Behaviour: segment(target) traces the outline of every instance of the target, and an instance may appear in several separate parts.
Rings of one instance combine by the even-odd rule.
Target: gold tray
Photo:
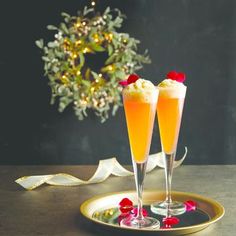
[[[117,216],[113,216],[113,212],[118,212],[117,208],[121,200],[126,197],[130,199],[134,202],[136,202],[136,192],[132,191],[126,191],[124,192],[109,193],[97,196],[87,200],[81,205],[80,210],[83,215],[88,219],[98,224],[127,231],[142,231],[152,233],[159,235],[180,235],[187,234],[199,231],[205,228],[214,223],[223,217],[225,211],[222,205],[216,201],[212,199],[201,196],[196,194],[183,192],[172,192],[172,199],[183,202],[188,200],[192,200],[197,202],[197,210],[193,212],[187,212],[180,216],[176,216],[180,219],[180,224],[174,228],[166,229],[141,229],[125,228],[120,226],[116,220]],[[162,201],[165,197],[165,192],[148,190],[143,193],[143,202],[145,209],[149,208],[150,204],[157,201]],[[163,216],[155,215],[151,213],[152,215],[160,220],[160,223]],[[100,215],[105,215],[104,218],[98,216]],[[107,218],[109,215],[111,219]]]

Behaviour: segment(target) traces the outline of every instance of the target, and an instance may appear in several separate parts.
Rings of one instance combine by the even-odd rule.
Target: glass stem
[[[136,218],[140,220],[141,220],[145,217],[143,217],[142,208],[142,202],[143,184],[146,171],[146,168],[147,162],[143,163],[138,163],[134,162],[133,164],[135,177],[135,181],[137,194],[138,202],[137,214]]]
[[[175,152],[171,154],[167,154],[163,153],[164,159],[165,171],[166,187],[166,200],[165,200],[169,205],[172,201],[171,196],[171,186],[172,180],[173,168],[175,157]]]

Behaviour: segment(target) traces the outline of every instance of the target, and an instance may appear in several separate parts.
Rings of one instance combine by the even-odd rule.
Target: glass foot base
[[[160,228],[160,223],[157,219],[150,217],[145,217],[142,219],[138,219],[134,217],[130,218],[131,217],[128,217],[124,219],[120,222],[120,224],[122,227],[137,228],[153,229],[157,229]]]
[[[185,213],[186,209],[185,210],[185,205],[181,202],[174,201],[171,203],[170,204],[164,201],[165,202],[158,202],[151,205],[151,211],[156,214],[161,215],[167,216],[168,215],[180,215],[184,213]]]

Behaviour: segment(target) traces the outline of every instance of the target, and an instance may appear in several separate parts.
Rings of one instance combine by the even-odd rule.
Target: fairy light
[[[93,93],[95,89],[94,87],[91,87],[90,91]]]
[[[113,38],[113,34],[111,33],[109,33],[109,40],[112,40]]]
[[[102,74],[100,72],[99,77],[102,78]]]
[[[86,104],[87,106],[87,101],[86,100],[82,100],[81,99],[80,104],[85,106]]]
[[[85,20],[83,23],[82,21],[82,25],[85,26],[86,24]]]
[[[80,46],[82,42],[83,41],[80,40],[76,41],[76,43],[77,47],[79,44]]]
[[[67,84],[68,83],[68,79],[66,75],[62,75],[61,80],[64,84]]]
[[[111,66],[108,66],[108,70],[111,71],[113,70],[113,66],[109,65]]]
[[[78,28],[82,25],[80,24],[82,23],[78,22],[74,25]]]
[[[92,6],[95,6],[96,4],[95,0],[94,2],[93,0],[91,3]]]
[[[95,99],[93,99],[93,106],[96,107],[97,107],[98,103],[99,102]]]
[[[83,53],[85,53],[89,52],[89,50],[86,46],[83,50]]]
[[[81,71],[77,71],[76,74],[77,76],[81,75]]]

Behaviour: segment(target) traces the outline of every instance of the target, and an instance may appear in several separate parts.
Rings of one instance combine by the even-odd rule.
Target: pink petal
[[[165,217],[167,218],[163,218],[163,220],[162,220],[166,227],[167,226],[171,226],[179,223],[181,221],[176,217]]]
[[[185,73],[181,72],[180,72],[177,74],[176,81],[183,83],[184,82],[186,78]]]
[[[127,86],[128,85],[128,81],[126,80],[121,80],[123,81],[119,81],[119,84],[122,86]]]
[[[191,200],[186,201],[184,202],[185,206],[187,212],[191,211],[195,211],[197,207],[197,203]]]

